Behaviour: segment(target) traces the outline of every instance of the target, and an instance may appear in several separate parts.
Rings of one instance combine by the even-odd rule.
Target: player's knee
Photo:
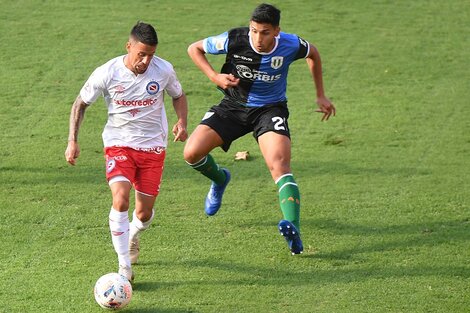
[[[148,211],[149,210],[142,210],[138,212],[136,212],[136,216],[140,221],[144,223],[147,222],[153,218],[152,210]]]
[[[290,170],[290,161],[288,158],[280,157],[279,157],[274,160],[268,160],[267,163],[268,168],[270,171],[271,172],[289,172]]]
[[[190,145],[186,145],[184,149],[183,154],[184,159],[187,163],[192,164],[196,163],[201,160],[204,156],[200,156],[196,149],[195,149]]]
[[[122,212],[124,211],[128,211],[129,207],[129,198],[127,197],[116,195],[113,198],[113,207],[118,211]]]
[[[277,178],[281,177],[281,176],[291,172],[291,170],[289,164],[273,164],[269,166],[268,167],[270,172],[272,176],[273,180],[277,180]]]

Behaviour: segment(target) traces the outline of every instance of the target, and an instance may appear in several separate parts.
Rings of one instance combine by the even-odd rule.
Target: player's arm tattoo
[[[78,134],[80,126],[84,118],[85,111],[88,106],[81,98],[79,94],[73,104],[70,115],[69,126],[69,135],[68,140],[71,141],[77,141],[78,139]]]

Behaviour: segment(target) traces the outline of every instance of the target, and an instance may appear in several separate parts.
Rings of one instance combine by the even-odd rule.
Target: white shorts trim
[[[110,187],[113,183],[120,182],[127,182],[131,183],[129,179],[124,176],[120,175],[116,176],[115,176],[110,179],[108,183]]]
[[[138,190],[136,190],[137,193],[150,197],[157,197],[155,195],[151,195],[140,191]]]

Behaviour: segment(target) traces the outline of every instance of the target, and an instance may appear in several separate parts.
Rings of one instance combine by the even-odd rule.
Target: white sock
[[[109,225],[111,233],[112,241],[115,250],[118,256],[119,264],[121,266],[131,267],[131,264],[129,254],[129,221],[128,212],[120,212],[111,207],[109,218]]]
[[[136,241],[140,232],[146,230],[150,225],[153,219],[154,219],[155,211],[153,208],[151,217],[148,221],[144,222],[140,221],[136,215],[136,211],[134,209],[132,222],[130,223],[130,227],[129,238],[131,242]]]

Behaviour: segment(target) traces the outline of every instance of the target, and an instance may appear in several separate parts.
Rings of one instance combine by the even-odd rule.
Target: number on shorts
[[[272,117],[272,121],[276,124],[274,124],[274,129],[277,130],[283,130],[285,131],[286,129],[284,125],[286,120],[278,116],[275,117]]]

